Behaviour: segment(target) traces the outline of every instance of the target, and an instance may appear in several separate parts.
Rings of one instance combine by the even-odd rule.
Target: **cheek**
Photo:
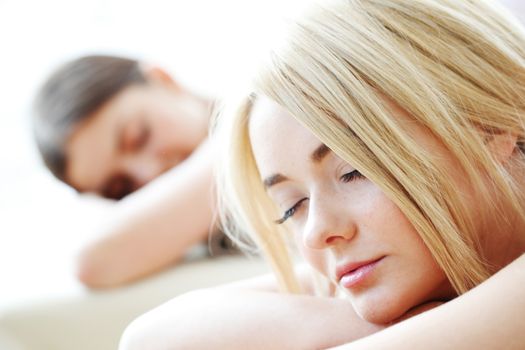
[[[192,118],[185,118],[174,115],[160,119],[158,122],[159,134],[161,134],[163,142],[168,145],[179,148],[183,151],[191,151],[196,148],[206,134],[205,135],[206,130],[203,131],[201,126],[197,121],[200,119]]]
[[[356,206],[354,210],[359,228],[359,232],[371,239],[381,247],[387,245],[390,249],[403,250],[415,244],[419,245],[423,245],[422,241],[414,227],[395,203],[388,198],[377,186],[370,184],[368,189],[361,197],[360,204]]]
[[[389,255],[389,263],[385,265],[385,280],[391,294],[397,297],[392,300],[392,310],[398,310],[402,312],[437,295],[433,294],[449,293],[448,283],[444,273],[435,260],[430,251],[415,228],[395,204],[385,197],[382,201],[382,205],[378,205],[375,220],[370,221],[371,225],[377,225],[374,230],[378,233],[377,238],[377,244],[385,249],[385,253]]]
[[[358,200],[353,200],[348,202],[349,214],[353,218],[356,225],[358,234],[354,239],[359,241],[361,247],[377,253],[387,253],[391,251],[401,249],[406,242],[402,242],[409,231],[411,236],[415,234],[415,230],[397,206],[374,184],[370,182],[365,182],[359,189],[359,193],[354,193],[352,198],[358,198]]]
[[[330,278],[330,273],[329,271],[330,267],[330,263],[327,256],[326,252],[324,251],[314,249],[310,249],[300,242],[297,242],[296,245],[299,249],[300,253],[307,263],[317,271],[326,277]]]
[[[168,116],[156,115],[149,118],[151,135],[150,143],[154,151],[162,150],[171,153],[177,150],[183,151],[187,148],[188,139],[191,135],[183,129],[184,126],[177,120]]]
[[[293,235],[295,246],[306,263],[311,267],[322,275],[330,279],[331,278],[330,273],[331,273],[330,268],[333,268],[333,262],[330,261],[330,257],[328,249],[313,249],[308,247],[304,244],[301,230],[296,228],[289,228],[293,231]]]
[[[375,281],[365,293],[351,296],[355,308],[362,317],[368,321],[381,323],[388,322],[402,315],[408,310],[415,306],[430,300],[441,299],[451,294],[451,288],[444,273],[435,261],[429,250],[416,230],[397,206],[383,195],[377,195],[372,202],[376,203],[368,213],[363,209],[362,214],[369,218],[361,224],[361,239],[366,240],[365,248],[371,248],[375,251],[386,255],[384,263],[378,271]]]
[[[430,251],[415,228],[398,207],[390,200],[385,197],[381,199],[378,197],[375,213],[369,217],[373,220],[368,221],[371,231],[377,233],[376,240],[377,245],[384,248],[386,253],[396,258],[401,265],[398,271],[405,271],[400,276],[400,281],[408,274],[422,276],[421,283],[424,284],[424,276],[426,273],[433,274],[440,270]]]

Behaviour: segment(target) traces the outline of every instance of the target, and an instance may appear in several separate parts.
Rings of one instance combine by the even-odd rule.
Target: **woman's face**
[[[173,85],[165,83],[133,85],[126,88],[111,99],[82,123],[67,142],[66,149],[67,162],[66,181],[82,192],[94,192],[109,198],[118,199],[139,188],[182,161],[191,153],[206,136],[208,111],[206,106],[194,96],[178,89]]]
[[[377,323],[389,322],[401,316],[411,308],[428,301],[449,298],[454,294],[446,277],[434,260],[413,226],[394,203],[386,197],[379,187],[359,174],[357,170],[337,156],[304,127],[273,101],[259,96],[250,115],[249,133],[254,156],[263,182],[270,197],[280,209],[281,217],[276,219],[289,227],[294,234],[300,251],[308,262],[348,294],[357,312],[366,320]]]

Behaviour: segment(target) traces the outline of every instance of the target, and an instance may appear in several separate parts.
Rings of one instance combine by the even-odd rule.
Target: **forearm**
[[[525,284],[525,255],[521,257],[480,285],[469,292],[435,309],[400,323],[383,331],[355,342],[335,348],[339,350],[374,349],[479,349],[525,349],[525,338],[523,334],[525,327],[525,294],[522,289]]]
[[[122,337],[120,350],[207,349],[321,349],[354,340],[377,331],[383,327],[364,322],[355,313],[350,303],[340,299],[290,295],[220,287],[212,289],[197,291],[181,296],[139,318],[130,325]]]
[[[206,148],[197,151],[190,159],[124,200],[111,213],[111,221],[107,223],[102,236],[83,250],[78,263],[79,278],[86,284],[92,287],[104,287],[116,285],[136,279],[171,264],[184,255],[188,248],[205,239],[213,227],[212,182],[211,158]]]

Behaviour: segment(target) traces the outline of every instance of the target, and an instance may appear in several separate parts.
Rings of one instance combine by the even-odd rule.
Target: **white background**
[[[0,306],[23,302],[32,298],[60,295],[80,287],[72,276],[74,253],[93,233],[102,220],[106,202],[80,196],[54,179],[41,164],[33,142],[30,126],[31,101],[37,89],[50,71],[66,60],[88,53],[110,53],[133,56],[163,66],[184,84],[202,93],[210,95],[222,93],[245,75],[265,38],[279,31],[275,21],[276,13],[290,11],[299,0],[232,1],[196,0],[92,0],[88,1],[56,0],[0,0]]]

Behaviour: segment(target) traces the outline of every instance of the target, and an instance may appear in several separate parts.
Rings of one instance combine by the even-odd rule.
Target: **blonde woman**
[[[219,173],[222,198],[231,232],[246,234],[261,247],[276,271],[276,281],[285,293],[279,294],[272,281],[263,279],[186,294],[140,318],[129,327],[122,341],[122,349],[213,348],[236,349],[316,349],[338,346],[342,349],[472,348],[524,349],[525,275],[525,162],[523,146],[525,135],[525,37],[522,28],[501,8],[491,1],[423,0],[336,0],[324,1],[293,23],[284,43],[276,47],[254,81],[254,87],[233,113],[225,113],[218,130],[226,142]],[[295,252],[321,277],[293,268]]]

